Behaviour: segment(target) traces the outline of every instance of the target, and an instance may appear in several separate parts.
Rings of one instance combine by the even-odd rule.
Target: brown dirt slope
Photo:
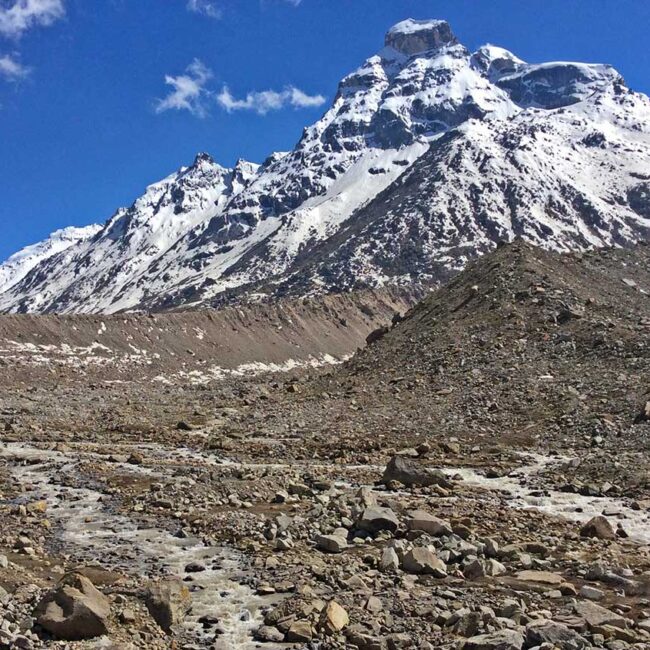
[[[280,301],[272,305],[264,304],[201,311],[168,313],[155,315],[65,316],[42,316],[8,315],[0,316],[0,369],[6,382],[12,380],[33,381],[40,377],[69,377],[109,379],[128,379],[193,372],[207,374],[210,368],[234,369],[245,364],[284,364],[290,360],[301,362],[326,355],[341,358],[353,353],[371,330],[390,321],[396,312],[403,313],[415,303],[418,294],[385,290],[326,296],[322,298]]]

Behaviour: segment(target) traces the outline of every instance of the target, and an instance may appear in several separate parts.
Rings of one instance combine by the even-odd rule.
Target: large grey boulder
[[[364,510],[357,524],[360,529],[373,534],[386,530],[391,532],[395,532],[399,526],[399,522],[394,512],[390,508],[370,507]]]
[[[449,478],[442,471],[425,467],[416,462],[400,456],[394,456],[389,462],[384,471],[382,480],[385,484],[391,481],[397,481],[408,486],[416,485],[427,486],[435,485],[446,488],[451,488],[453,485]]]
[[[590,628],[599,627],[605,625],[610,625],[623,629],[627,627],[627,621],[625,617],[609,610],[601,606],[589,601],[575,602],[574,609],[575,613],[584,619]]]
[[[57,587],[46,594],[36,607],[34,615],[38,624],[45,630],[60,639],[72,641],[87,639],[107,634],[108,630],[108,620],[110,616],[110,604],[106,597],[98,590],[87,577],[74,573],[64,576]]]
[[[328,553],[342,553],[348,546],[346,538],[341,534],[335,534],[337,533],[329,535],[317,535],[315,540],[317,548]]]

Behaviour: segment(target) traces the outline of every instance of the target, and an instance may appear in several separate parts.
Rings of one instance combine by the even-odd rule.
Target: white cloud
[[[298,108],[318,107],[325,103],[326,98],[321,95],[311,96],[297,88],[290,86],[279,92],[271,90],[248,93],[244,99],[238,99],[233,96],[227,85],[222,90],[216,97],[218,104],[228,112],[239,110],[250,110],[262,115],[275,110],[279,110],[287,106]]]
[[[222,14],[221,9],[217,7],[215,3],[208,0],[188,0],[187,5],[187,9],[192,12],[202,14],[211,18],[217,19],[221,18]]]
[[[0,76],[10,81],[16,81],[25,77],[29,74],[30,70],[10,55],[0,56]]]
[[[156,112],[160,113],[170,110],[186,110],[199,117],[205,117],[207,113],[205,98],[211,94],[206,90],[205,85],[212,76],[211,70],[197,58],[192,63],[187,67],[184,74],[175,77],[166,74],[165,83],[174,89],[163,99],[156,100]]]
[[[0,6],[0,34],[11,37],[18,37],[24,32],[33,27],[40,26],[47,26],[64,16],[65,10],[62,0],[15,0],[13,5],[6,7]]]

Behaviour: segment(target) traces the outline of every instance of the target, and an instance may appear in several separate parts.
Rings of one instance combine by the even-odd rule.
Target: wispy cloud
[[[205,101],[210,94],[204,86],[212,76],[211,70],[199,59],[194,59],[192,63],[186,68],[185,73],[178,76],[165,75],[165,83],[173,88],[165,98],[157,100],[155,112],[160,113],[170,110],[186,110],[197,117],[204,117],[208,114]]]
[[[222,17],[222,11],[216,4],[216,3],[209,0],[188,0],[186,6],[189,11],[207,16],[214,19],[218,19]]]
[[[248,110],[253,111],[261,115],[290,106],[294,108],[301,108],[318,107],[325,103],[326,99],[323,95],[309,95],[296,87],[290,86],[281,91],[270,90],[258,92],[249,92],[244,99],[238,99],[233,96],[228,86],[224,86],[216,98],[218,104],[224,109],[229,112],[240,110]]]
[[[64,16],[65,12],[63,0],[15,0],[10,6],[0,6],[0,34],[9,37],[19,38],[25,31],[38,26],[48,26]]]
[[[10,81],[16,81],[25,77],[29,74],[30,69],[22,64],[10,55],[0,56],[0,77],[1,77]]]

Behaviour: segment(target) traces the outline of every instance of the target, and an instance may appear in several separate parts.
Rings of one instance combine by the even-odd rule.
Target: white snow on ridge
[[[426,20],[406,19],[392,26],[387,33],[388,35],[403,34],[412,34],[420,32],[425,32],[439,27],[445,24],[445,21],[436,19]]]
[[[21,280],[37,265],[50,257],[71,247],[80,242],[89,240],[101,230],[101,225],[94,224],[83,227],[68,227],[55,231],[45,240],[25,247],[10,257],[0,265],[0,294]]]

